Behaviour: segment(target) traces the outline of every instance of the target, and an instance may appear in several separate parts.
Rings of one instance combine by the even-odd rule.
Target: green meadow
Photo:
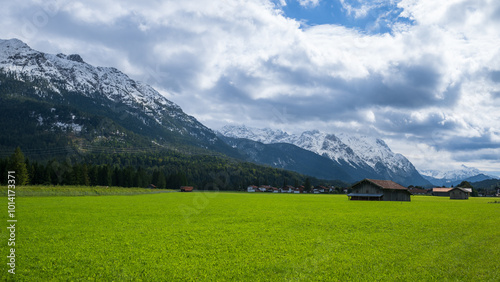
[[[1,213],[2,230],[0,239],[3,260],[0,279],[23,281],[78,280],[209,281],[225,280],[248,281],[280,281],[284,280],[329,281],[500,281],[500,204],[492,204],[492,198],[472,198],[468,200],[451,200],[439,197],[413,196],[411,202],[350,202],[345,195],[312,195],[257,193],[195,193],[164,193],[156,194],[65,197],[59,196],[18,196],[16,200],[16,275],[7,272],[7,204]]]

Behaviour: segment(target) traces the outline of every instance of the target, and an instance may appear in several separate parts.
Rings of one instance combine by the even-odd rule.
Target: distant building
[[[147,186],[149,187],[147,188],[152,189],[157,189],[157,187],[155,185],[151,184]]]
[[[258,187],[258,190],[261,192],[272,192],[272,187],[268,185],[262,185]]]
[[[247,187],[247,191],[250,192],[256,192],[256,191],[258,187],[253,185],[251,185]]]
[[[450,199],[468,199],[472,189],[468,188],[455,187],[457,188],[453,188],[449,191],[450,197]]]
[[[181,186],[180,189],[181,192],[191,192],[193,191],[193,187],[191,186]]]
[[[424,189],[421,189],[419,188],[414,187],[412,188],[407,189],[414,195],[426,195],[428,194],[428,190]]]
[[[352,186],[352,192],[346,196],[351,200],[381,201],[411,201],[411,194],[408,189],[392,181],[388,180],[381,180],[365,179],[358,182]]]
[[[454,189],[452,188],[432,188],[432,195],[435,196],[440,196],[449,197],[450,195],[450,190]]]

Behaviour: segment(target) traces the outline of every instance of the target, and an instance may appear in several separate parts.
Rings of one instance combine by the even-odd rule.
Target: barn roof
[[[433,188],[432,191],[435,192],[448,192],[454,188]]]
[[[400,190],[404,190],[408,191],[409,190],[405,187],[401,186],[401,185],[390,180],[379,180],[369,179],[365,179],[353,185],[354,186],[364,181],[366,181],[370,182],[383,189]]]
[[[472,191],[472,189],[470,188],[454,187],[456,188],[450,188],[450,191],[453,190],[457,189],[462,191],[466,193],[471,193]]]

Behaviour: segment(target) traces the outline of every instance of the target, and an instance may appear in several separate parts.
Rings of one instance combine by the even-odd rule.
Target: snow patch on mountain
[[[382,169],[386,168],[395,173],[403,171],[409,173],[414,170],[413,166],[403,155],[394,153],[383,140],[365,136],[357,136],[345,134],[329,134],[316,130],[304,132],[300,134],[292,134],[279,130],[250,128],[245,126],[238,126],[226,125],[219,132],[225,136],[235,138],[243,138],[268,144],[279,143],[289,143],[323,156],[335,161],[339,162],[343,161],[354,167],[367,165],[378,172]]]
[[[361,159],[371,167],[377,170],[377,164],[383,164],[392,171],[400,169],[406,172],[409,172],[414,169],[413,165],[403,155],[393,152],[383,140],[371,137],[363,136],[355,136],[341,133],[337,135],[341,141],[348,146],[359,155]]]
[[[445,171],[429,170],[419,170],[420,174],[424,176],[430,177],[441,180],[445,180],[454,181],[466,179],[470,177],[476,176],[483,173],[478,169],[473,167],[468,167],[464,165],[461,165],[461,168],[456,170]],[[494,178],[493,175],[492,178]]]
[[[133,80],[125,74],[113,67],[95,67],[87,63],[77,54],[66,55],[62,54],[53,55],[40,52],[32,49],[25,43],[17,39],[0,40],[0,72],[7,73],[14,76],[16,80],[23,81],[43,80],[48,84],[47,89],[55,93],[72,92],[91,98],[104,98],[118,105],[125,105],[145,114],[155,121],[169,130],[185,134],[193,131],[177,125],[182,124],[203,133],[213,136],[213,132],[200,123],[194,118],[184,113],[180,107],[165,97],[147,84]],[[181,123],[165,123],[164,117],[171,117]],[[36,94],[42,97],[48,95],[41,90]],[[146,122],[142,117],[137,116],[141,121]],[[127,109],[127,113],[131,114]]]

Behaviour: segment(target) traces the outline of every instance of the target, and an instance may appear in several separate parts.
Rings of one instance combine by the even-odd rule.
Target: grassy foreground
[[[344,195],[251,194],[247,193],[200,193],[171,193],[148,195],[92,197],[17,197],[16,202],[17,223],[16,233],[16,280],[23,281],[68,280],[142,280],[147,281],[224,280],[267,281],[293,280],[316,281],[442,281],[500,281],[500,204],[487,204],[492,199],[478,198],[462,201],[436,197],[414,196],[411,202],[349,202]],[[3,260],[6,262],[8,234],[2,226],[0,240]],[[2,264],[0,280],[12,279],[12,275],[8,273],[6,263]],[[0,219],[7,226],[7,206]]]
[[[16,189],[16,196],[22,197],[43,196],[93,196],[116,195],[127,195],[148,194],[152,194],[175,191],[170,189],[158,189],[136,188],[108,187],[70,186],[18,186]],[[0,187],[0,196],[6,197],[8,193],[6,185],[5,186]]]

